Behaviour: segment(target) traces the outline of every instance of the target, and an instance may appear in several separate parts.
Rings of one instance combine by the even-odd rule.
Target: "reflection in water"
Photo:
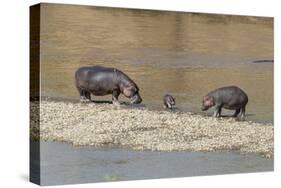
[[[44,96],[71,98],[79,98],[74,83],[74,72],[78,67],[88,65],[101,65],[115,67],[125,72],[138,83],[144,103],[148,106],[160,107],[162,102],[162,95],[167,92],[172,93],[176,97],[177,105],[180,109],[200,112],[201,97],[215,88],[227,85],[237,85],[247,92],[249,96],[249,102],[247,110],[249,120],[273,122],[273,63],[250,63],[254,60],[261,59],[273,59],[273,19],[266,18],[183,13],[141,10],[115,9],[96,7],[61,5],[43,4],[41,14],[41,88]],[[99,99],[109,99],[112,97],[108,96]]]

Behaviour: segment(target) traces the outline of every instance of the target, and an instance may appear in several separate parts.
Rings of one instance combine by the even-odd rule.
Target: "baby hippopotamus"
[[[241,114],[241,119],[244,119],[245,116],[246,106],[248,102],[248,97],[246,93],[241,89],[235,86],[227,86],[229,87],[224,87],[216,89],[217,90],[212,91],[205,96],[203,97],[202,106],[202,111],[206,111],[207,110],[211,107],[215,106],[215,110],[213,116],[216,117],[220,117],[222,108],[233,110],[235,110],[233,117],[237,117],[240,112]]]
[[[172,96],[168,94],[165,94],[163,97],[164,108],[167,108],[172,109],[172,106],[175,105],[175,98]]]
[[[128,98],[130,98],[132,104],[138,104],[142,102],[142,100],[139,94],[139,89],[135,82],[131,79],[126,74],[119,70],[115,68],[110,68],[99,66],[90,66],[88,67],[81,67],[76,71],[75,76],[76,86],[79,92],[80,96],[80,101],[83,102],[91,101],[91,94],[98,96],[102,96],[112,94],[112,100],[113,104],[121,104],[118,100],[118,96],[122,93]]]

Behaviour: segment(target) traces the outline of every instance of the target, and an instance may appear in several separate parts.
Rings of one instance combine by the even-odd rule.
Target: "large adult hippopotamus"
[[[206,111],[207,110],[211,107],[215,106],[215,110],[213,116],[216,117],[220,117],[222,108],[228,109],[231,110],[235,110],[234,117],[237,117],[240,112],[241,114],[241,119],[244,119],[245,116],[246,106],[248,102],[248,97],[246,93],[243,90],[236,86],[226,86],[228,87],[224,87],[216,89],[208,93],[207,95],[203,97],[202,106],[202,111]]]
[[[139,94],[139,89],[135,82],[131,79],[126,74],[119,70],[115,68],[111,68],[99,66],[90,66],[88,67],[81,67],[76,71],[75,76],[76,86],[79,92],[80,96],[80,101],[83,102],[91,101],[91,94],[98,96],[102,96],[112,94],[112,100],[113,104],[121,104],[118,100],[118,96],[122,93],[131,100],[131,104],[137,104],[143,102]]]

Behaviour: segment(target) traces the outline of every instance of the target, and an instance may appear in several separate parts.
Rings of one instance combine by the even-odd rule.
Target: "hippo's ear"
[[[203,101],[209,100],[210,97],[208,96],[204,96],[203,99]]]

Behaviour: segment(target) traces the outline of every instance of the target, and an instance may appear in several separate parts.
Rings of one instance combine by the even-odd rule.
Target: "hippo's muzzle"
[[[129,103],[134,104],[140,104],[142,101],[142,99],[139,94],[137,94],[132,97],[131,98],[131,102]]]
[[[205,111],[209,109],[209,107],[207,106],[202,106],[201,109],[203,111]]]

